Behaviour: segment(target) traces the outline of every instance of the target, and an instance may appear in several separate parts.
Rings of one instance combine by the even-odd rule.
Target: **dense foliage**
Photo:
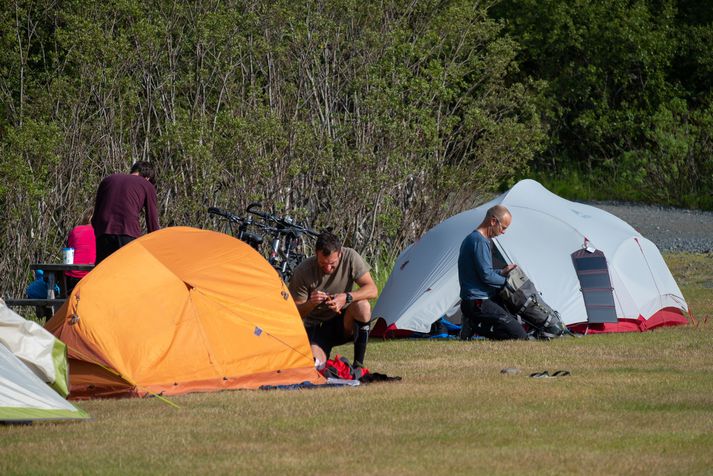
[[[521,47],[517,59],[520,66],[520,77],[541,79],[547,86],[540,110],[549,128],[546,150],[537,157],[535,167],[547,181],[556,182],[556,174],[564,174],[569,187],[586,181],[591,189],[583,193],[585,199],[596,187],[598,198],[628,198],[677,205],[713,208],[713,127],[713,10],[713,4],[704,0],[613,0],[605,2],[590,0],[502,0],[490,13],[507,21],[506,31]]]
[[[3,107],[0,117],[2,240],[5,291],[19,292],[28,261],[56,257],[68,230],[93,200],[96,185],[104,174],[126,170],[135,159],[149,159],[157,164],[162,225],[207,226],[206,206],[215,205],[240,210],[252,199],[291,213],[317,228],[332,226],[351,244],[373,256],[384,251],[393,253],[460,202],[489,189],[531,161],[543,136],[529,81],[510,81],[516,48],[480,2],[394,1],[377,3],[354,0],[253,2],[221,1],[190,2],[122,0],[37,2],[4,0],[0,20],[0,91]]]
[[[315,228],[333,227],[347,242],[374,258],[394,255],[436,221],[525,174],[536,173],[548,180],[565,173],[602,183],[625,184],[621,192],[673,203],[709,205],[713,167],[711,156],[713,56],[709,48],[713,36],[711,8],[703,1],[486,0],[292,1],[248,2],[244,1],[92,0],[0,0],[0,241],[2,270],[1,295],[18,296],[25,284],[29,261],[58,259],[63,238],[93,200],[98,181],[106,174],[127,170],[135,159],[151,160],[158,166],[161,225],[211,226],[205,211],[210,204],[239,211],[254,199],[291,214]]]

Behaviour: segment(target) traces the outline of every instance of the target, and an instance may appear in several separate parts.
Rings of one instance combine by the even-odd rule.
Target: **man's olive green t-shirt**
[[[354,282],[372,269],[355,250],[342,246],[342,256],[338,265],[332,274],[325,274],[318,265],[316,256],[305,259],[295,270],[289,283],[289,289],[294,301],[306,301],[314,290],[320,290],[328,294],[336,294],[352,291]],[[337,314],[331,310],[323,302],[313,309],[303,320],[307,324],[330,319]]]

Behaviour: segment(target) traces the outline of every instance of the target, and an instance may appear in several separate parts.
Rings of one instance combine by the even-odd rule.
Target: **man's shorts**
[[[345,312],[342,312],[329,320],[311,324],[306,326],[306,330],[310,344],[318,345],[329,358],[332,348],[336,346],[344,344],[352,340],[352,336],[345,335],[344,324],[344,320]]]

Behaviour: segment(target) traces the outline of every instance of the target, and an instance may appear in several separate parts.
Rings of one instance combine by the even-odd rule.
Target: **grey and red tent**
[[[686,324],[687,305],[660,252],[654,244],[621,219],[596,207],[566,200],[550,192],[534,180],[522,180],[507,192],[478,207],[450,217],[430,230],[401,253],[373,311],[373,317],[380,319],[372,332],[373,336],[398,335],[404,331],[426,333],[437,319],[457,312],[459,301],[457,260],[462,240],[482,222],[488,208],[496,204],[507,206],[512,215],[512,223],[505,234],[494,239],[496,253],[505,263],[517,263],[535,283],[545,302],[559,312],[564,323],[571,329],[586,332],[611,332],[642,331],[661,326]]]

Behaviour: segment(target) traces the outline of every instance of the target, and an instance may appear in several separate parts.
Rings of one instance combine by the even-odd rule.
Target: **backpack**
[[[357,367],[353,367],[349,362],[347,358],[337,354],[333,359],[328,359],[323,368],[318,371],[326,378],[333,378],[345,380],[360,380],[369,373],[368,368]]]
[[[570,333],[562,321],[558,312],[552,309],[543,299],[533,283],[520,267],[516,267],[508,274],[506,282],[499,294],[508,310],[530,326],[532,335],[540,339],[549,339]]]

